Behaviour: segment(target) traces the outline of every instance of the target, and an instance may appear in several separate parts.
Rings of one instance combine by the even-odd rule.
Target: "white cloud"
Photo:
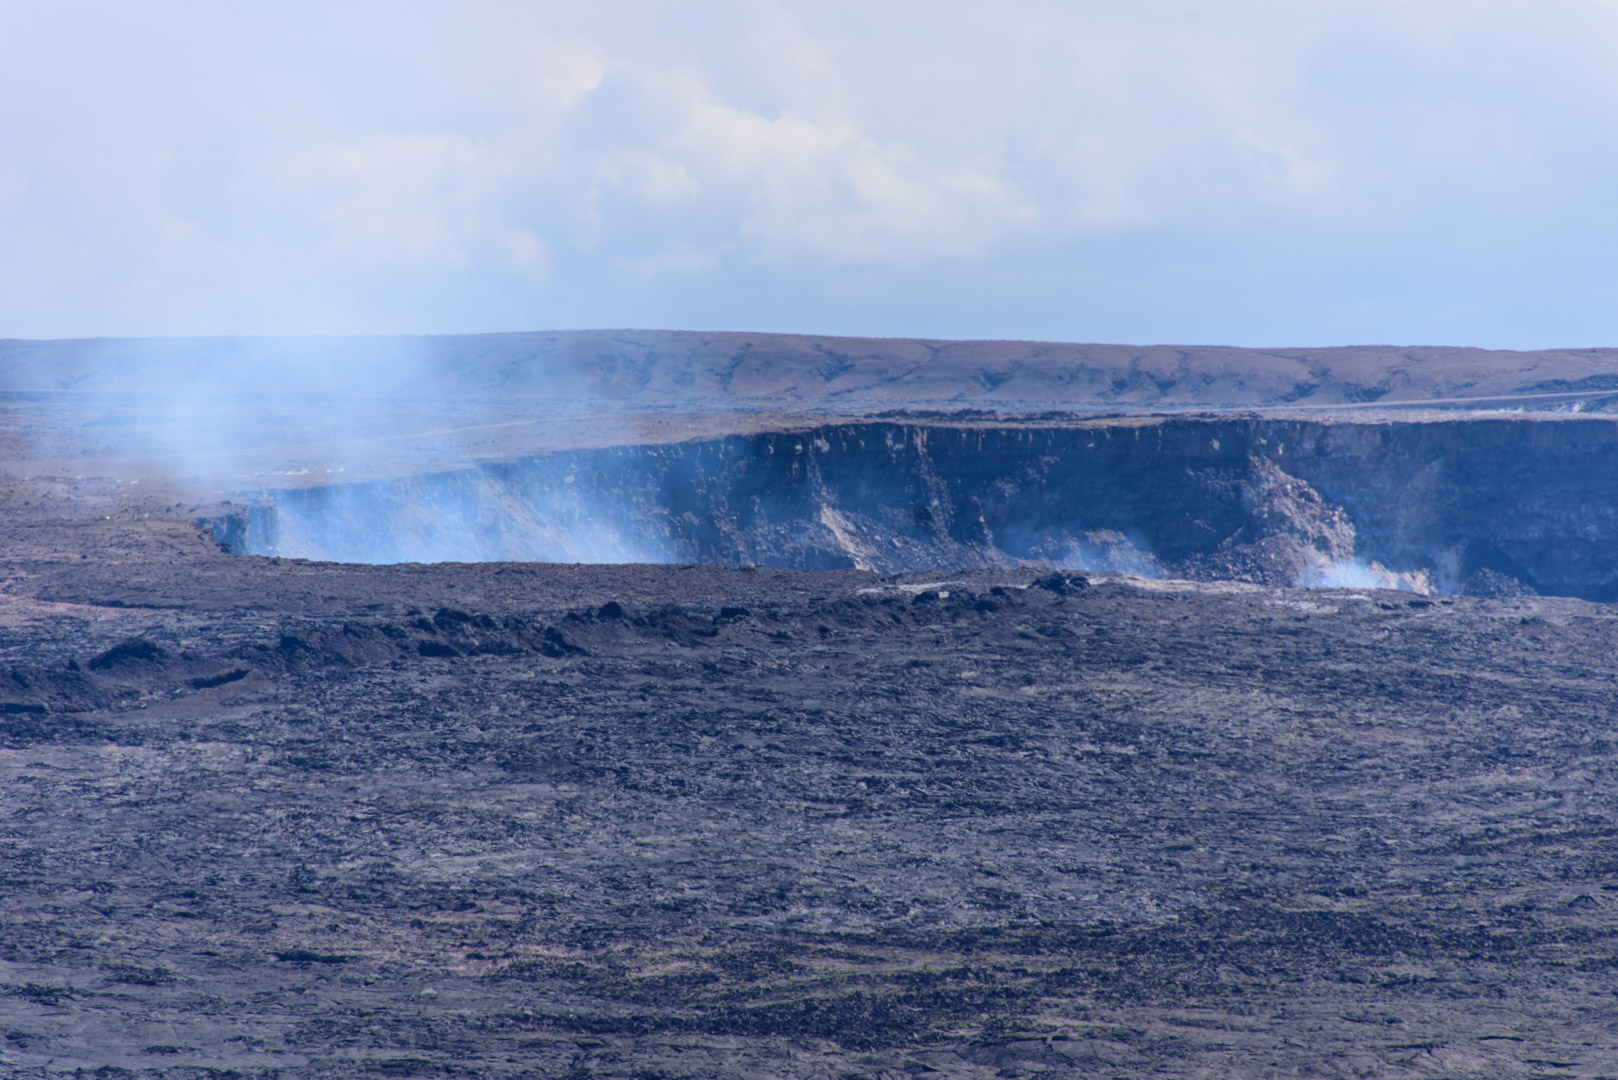
[[[70,0],[6,13],[0,54],[0,334],[194,330],[475,328],[543,318],[622,324],[704,318],[742,326],[763,315],[800,327],[856,328],[875,311],[904,310],[914,331],[1164,335],[1167,296],[1198,336],[1267,337],[1279,326],[1320,326],[1320,333],[1460,338],[1470,317],[1504,327],[1500,298],[1536,294],[1547,334],[1581,311],[1586,337],[1608,324],[1592,252],[1618,239],[1610,197],[1618,154],[1600,135],[1618,102],[1618,7],[1596,0],[1345,0],[1103,3],[1009,0],[1002,4],[605,0],[470,0],[454,9],[412,1],[224,9],[191,0],[154,0],[136,16],[110,0]],[[1099,297],[1068,324],[1042,314],[1073,294]],[[1497,252],[1493,302],[1478,291],[1479,253]]]
[[[666,274],[693,274],[711,271],[719,267],[721,261],[715,254],[679,248],[674,248],[659,254],[636,259],[622,260],[622,265],[641,277],[652,278]]]
[[[542,34],[530,37],[519,55],[519,62],[527,68],[528,105],[541,113],[563,112],[576,106],[585,96],[599,87],[605,71],[606,61],[604,52],[594,44],[552,39]]]
[[[478,240],[501,228],[489,210],[488,200],[498,192],[510,166],[486,146],[459,135],[375,135],[347,144],[320,147],[295,154],[286,166],[290,183],[329,192],[320,212],[332,250],[341,257],[360,262],[465,267]]]
[[[548,275],[550,264],[550,251],[543,239],[529,229],[514,228],[507,231],[505,238],[506,249],[511,267],[542,283]]]
[[[643,148],[632,148],[615,153],[606,153],[601,170],[604,181],[609,184],[626,188],[648,204],[659,205],[673,205],[690,202],[698,196],[700,184],[683,163]]]
[[[1033,218],[1030,209],[1016,205],[998,177],[948,160],[930,160],[915,148],[900,140],[881,141],[841,118],[818,119],[786,111],[771,117],[725,102],[695,78],[666,76],[647,79],[647,99],[657,101],[668,122],[659,147],[734,210],[734,235],[756,244],[755,254],[784,259],[805,252],[851,260],[887,262],[973,254]]]

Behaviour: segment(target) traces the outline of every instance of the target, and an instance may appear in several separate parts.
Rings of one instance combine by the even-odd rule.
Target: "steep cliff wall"
[[[235,551],[351,561],[487,560],[720,562],[808,568],[857,567],[898,570],[1032,563],[1283,584],[1382,584],[1441,591],[1534,591],[1599,599],[1618,597],[1618,425],[1609,420],[1520,421],[1471,419],[1425,423],[1362,424],[1244,419],[1125,419],[1062,424],[856,423],[680,443],[568,452],[390,482],[265,491],[237,514],[204,522]]]

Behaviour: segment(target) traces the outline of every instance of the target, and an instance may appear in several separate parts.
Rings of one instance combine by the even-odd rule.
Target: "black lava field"
[[[1602,1077],[1618,1075],[1618,636],[1618,422],[1607,416],[1618,358],[1605,352],[1117,350],[1102,347],[599,334],[436,342],[451,390],[424,406],[362,397],[248,402],[257,428],[223,395],[177,425],[173,398],[146,390],[165,356],[202,358],[208,345],[0,343],[0,1076],[180,1080],[422,1077]]]

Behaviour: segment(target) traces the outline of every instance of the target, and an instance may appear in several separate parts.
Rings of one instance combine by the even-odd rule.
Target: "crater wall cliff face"
[[[1026,563],[1277,584],[1378,584],[1448,592],[1537,592],[1600,599],[1618,598],[1618,424],[1605,420],[1522,421],[1486,419],[1383,424],[1245,419],[1126,420],[1013,424],[862,422],[680,443],[565,452],[395,481],[264,491],[239,512],[202,522],[236,552],[362,562],[525,560],[596,562],[702,562],[896,571]]]

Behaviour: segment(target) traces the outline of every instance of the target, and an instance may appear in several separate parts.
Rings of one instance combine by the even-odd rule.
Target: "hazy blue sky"
[[[1457,343],[1518,347],[1618,344],[1618,10],[1613,0],[1333,2],[725,2],[226,2],[0,0],[0,336],[453,331],[618,326],[1234,344]]]

